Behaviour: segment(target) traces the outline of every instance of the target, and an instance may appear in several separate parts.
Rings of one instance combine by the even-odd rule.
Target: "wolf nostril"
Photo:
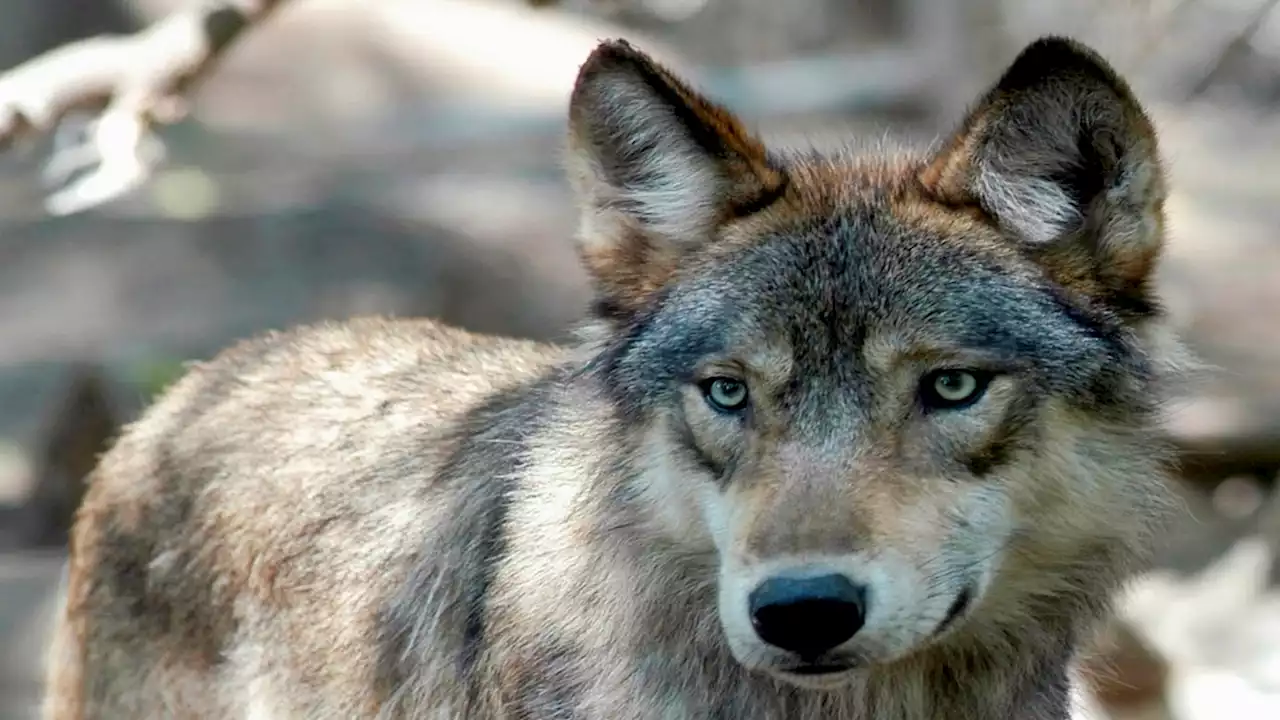
[[[855,585],[843,575],[832,574],[810,578],[777,577],[766,580],[750,593],[748,600],[753,627],[761,639],[769,644],[798,654],[803,658],[815,658],[849,640],[862,628],[865,620],[865,589]]]

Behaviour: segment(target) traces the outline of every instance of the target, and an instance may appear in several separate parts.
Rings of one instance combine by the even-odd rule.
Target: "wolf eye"
[[[992,377],[990,373],[965,370],[941,370],[926,375],[922,383],[921,390],[922,401],[927,409],[959,409],[976,403],[984,394]]]
[[[748,398],[747,386],[744,382],[726,377],[716,377],[703,382],[701,386],[705,397],[709,404],[717,410],[724,412],[732,412],[740,410],[746,406]]]

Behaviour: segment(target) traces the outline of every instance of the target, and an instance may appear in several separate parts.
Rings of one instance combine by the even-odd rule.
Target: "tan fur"
[[[66,605],[50,657],[46,718],[399,718],[924,720],[930,718],[1066,719],[1073,648],[1106,610],[1114,586],[1141,564],[1167,504],[1163,483],[1168,456],[1158,437],[1159,392],[1176,373],[1149,277],[1161,245],[1163,188],[1153,130],[1127,88],[1091,50],[1053,38],[1030,46],[949,140],[933,150],[882,156],[768,150],[738,119],[623,42],[604,43],[585,63],[570,104],[569,172],[583,207],[579,247],[597,292],[578,344],[561,347],[473,334],[428,320],[363,319],[294,329],[245,342],[194,368],[124,433],[93,474],[72,538]],[[867,592],[860,630],[816,655],[772,644],[750,618],[749,600],[767,579],[829,574],[849,579]],[[990,379],[979,399],[956,409],[927,404],[928,379],[939,369],[969,370]],[[745,410],[714,408],[708,386],[722,377],[747,387]],[[836,669],[804,676],[805,664]]]

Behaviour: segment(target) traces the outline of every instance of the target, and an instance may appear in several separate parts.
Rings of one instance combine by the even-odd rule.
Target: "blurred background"
[[[575,217],[559,166],[565,105],[576,68],[599,38],[623,35],[673,64],[777,141],[828,144],[889,133],[928,141],[947,128],[1027,41],[1044,32],[1074,35],[1104,52],[1131,81],[1157,121],[1172,174],[1171,243],[1161,282],[1179,328],[1215,373],[1185,393],[1168,426],[1184,454],[1185,517],[1162,543],[1159,570],[1137,579],[1120,599],[1120,615],[1095,644],[1091,697],[1106,718],[1182,720],[1280,718],[1280,500],[1274,490],[1280,455],[1280,12],[1273,0],[294,0],[239,40],[194,95],[191,116],[161,132],[167,156],[146,184],[124,197],[78,214],[51,216],[40,171],[59,135],[14,145],[0,159],[0,720],[34,718],[42,653],[70,517],[97,453],[182,367],[246,335],[307,321],[376,313],[436,316],[472,329],[540,338],[559,338],[585,307],[586,288],[569,243]],[[0,68],[9,68],[65,43],[103,33],[133,33],[196,0],[0,0]],[[11,90],[0,75],[0,110]]]

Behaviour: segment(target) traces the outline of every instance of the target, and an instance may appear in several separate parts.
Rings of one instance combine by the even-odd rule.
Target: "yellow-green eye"
[[[701,386],[707,402],[714,408],[723,412],[735,412],[746,407],[748,399],[748,391],[745,383],[731,378],[717,377],[703,382]]]
[[[956,409],[969,406],[978,401],[985,393],[992,377],[990,373],[968,370],[941,370],[926,375],[922,382],[921,389],[922,402],[927,409]]]

